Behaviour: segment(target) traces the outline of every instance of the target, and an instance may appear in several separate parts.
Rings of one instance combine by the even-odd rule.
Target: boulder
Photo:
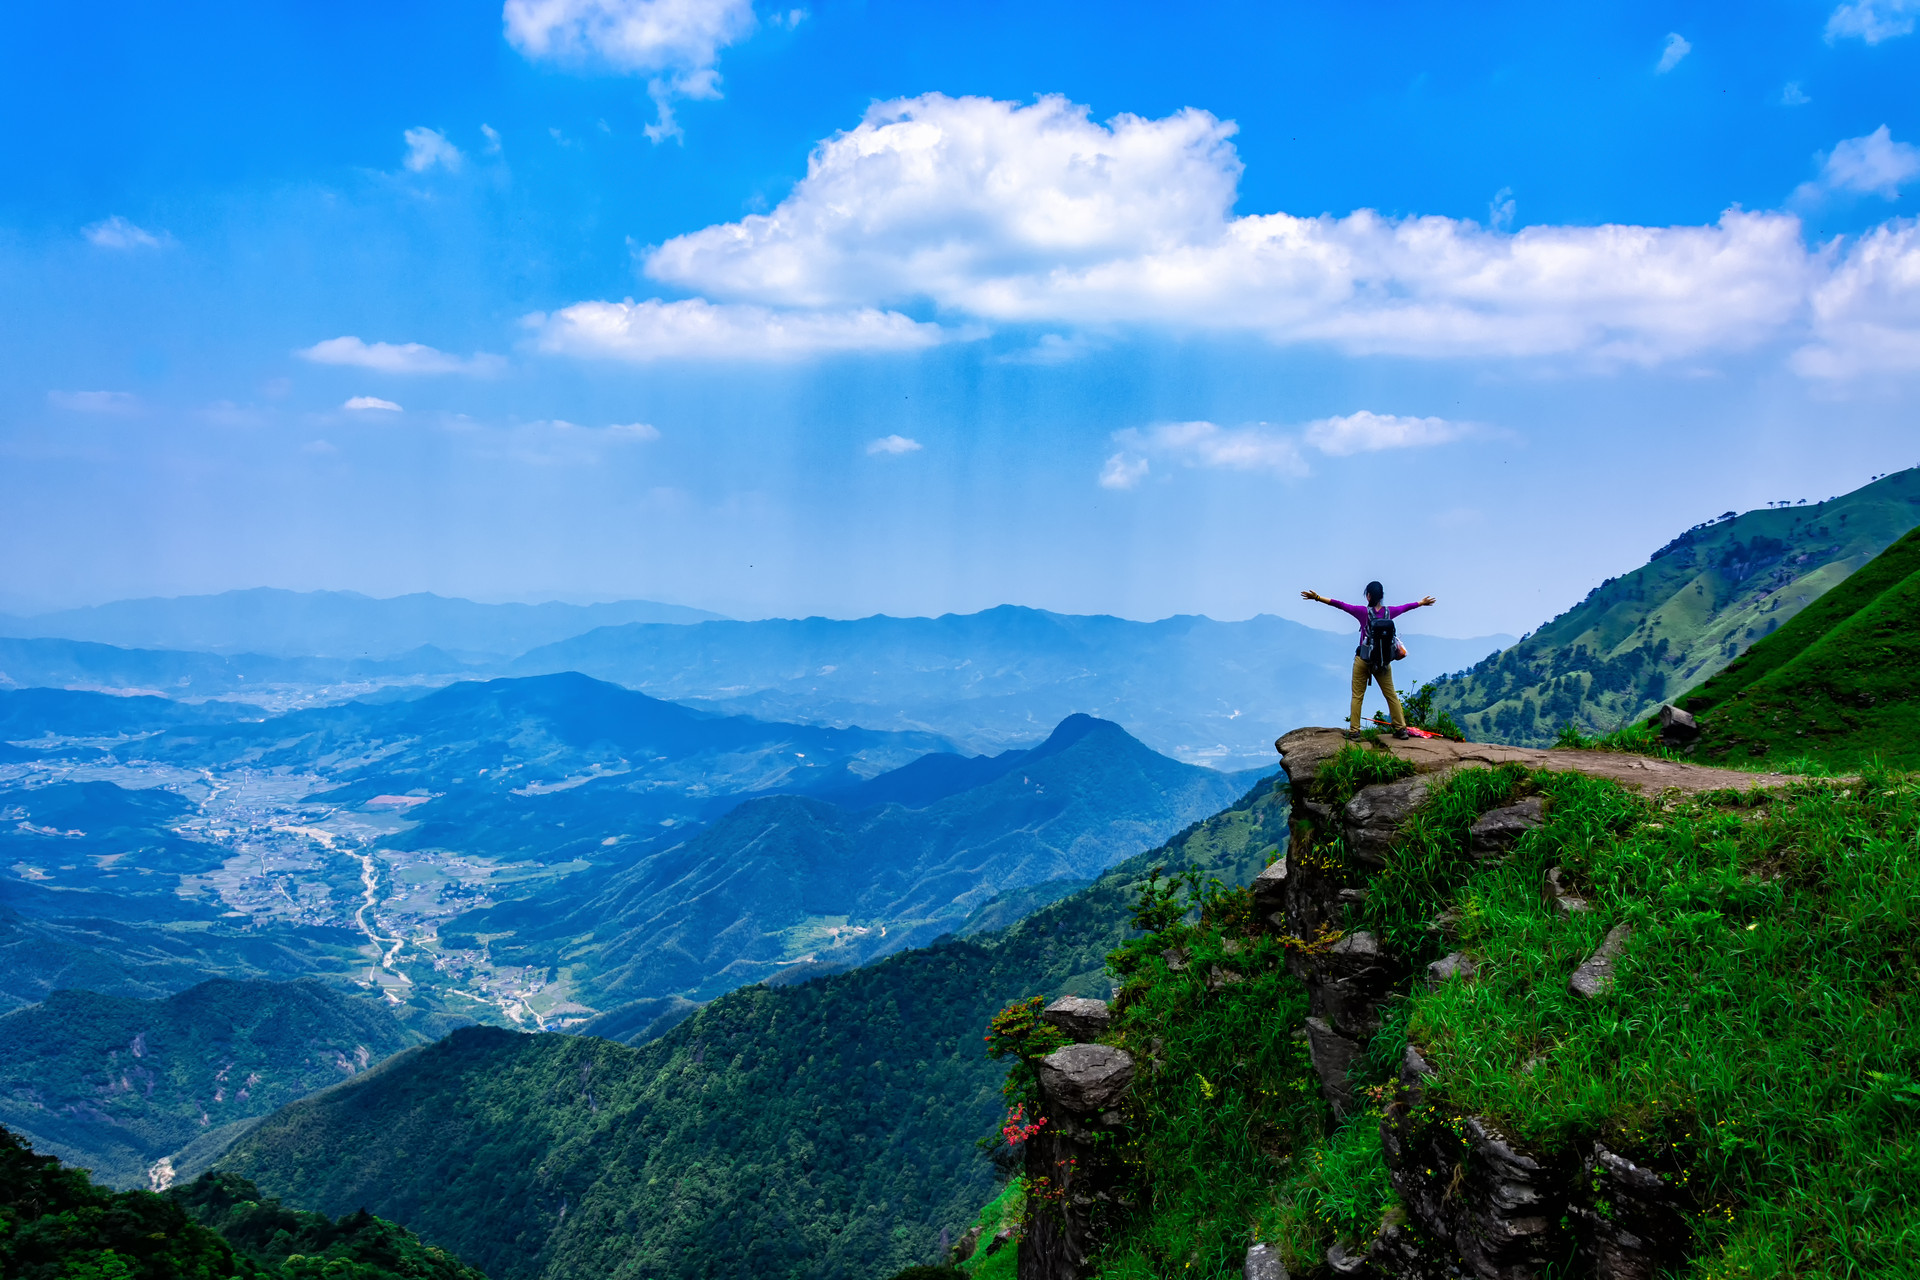
[[[1454,952],[1428,965],[1426,972],[1427,986],[1435,990],[1454,978],[1471,979],[1477,974],[1477,967],[1473,959],[1464,952]]]
[[[1563,918],[1591,909],[1589,902],[1574,891],[1563,869],[1556,867],[1549,870],[1545,878],[1544,895],[1549,909]]]
[[[991,1256],[1000,1249],[1012,1241],[1014,1236],[1014,1228],[1008,1227],[1001,1230],[992,1237],[985,1250],[985,1256]]]
[[[972,1257],[978,1246],[982,1228],[977,1224],[963,1233],[953,1247],[949,1257],[949,1263],[957,1263],[966,1261]]]
[[[1369,1269],[1365,1254],[1352,1252],[1343,1244],[1337,1241],[1327,1250],[1326,1259],[1328,1270],[1335,1277],[1358,1277],[1366,1275]]]
[[[1085,1043],[1095,1041],[1108,1030],[1111,1022],[1111,1012],[1107,1003],[1101,1000],[1075,996],[1063,996],[1047,1006],[1040,1015],[1041,1020],[1057,1028],[1077,1042]]]
[[[1282,1262],[1278,1251],[1271,1246],[1263,1243],[1256,1243],[1248,1249],[1243,1266],[1244,1280],[1290,1280],[1289,1274]]]
[[[1348,852],[1357,862],[1384,868],[1386,853],[1398,828],[1424,800],[1432,780],[1428,775],[1416,775],[1399,781],[1365,787],[1350,800],[1344,809],[1343,818]]]
[[[1674,745],[1683,745],[1695,741],[1700,735],[1700,729],[1694,717],[1688,712],[1669,704],[1663,705],[1649,723],[1650,727],[1657,727],[1664,742]]]
[[[1040,1061],[1037,1074],[1043,1095],[1053,1104],[1071,1113],[1090,1116],[1115,1105],[1126,1093],[1132,1081],[1134,1067],[1132,1058],[1121,1049],[1099,1044],[1073,1044],[1057,1050]]]
[[[1610,991],[1614,982],[1614,964],[1632,934],[1632,926],[1625,922],[1613,927],[1593,955],[1576,969],[1569,980],[1569,989],[1572,994],[1588,1000],[1596,999]]]
[[[1347,1070],[1362,1049],[1356,1041],[1337,1033],[1324,1018],[1310,1017],[1305,1021],[1311,1062],[1322,1083],[1322,1090],[1336,1118],[1343,1118],[1353,1107],[1354,1100]]]
[[[1470,853],[1478,860],[1491,861],[1507,853],[1525,832],[1538,826],[1544,821],[1545,801],[1541,796],[1530,796],[1514,804],[1485,812],[1472,826],[1469,833]]]
[[[1305,728],[1293,730],[1276,740],[1275,746],[1281,757],[1282,766],[1296,791],[1312,781],[1320,765],[1339,751],[1346,743],[1344,732],[1336,728]]]
[[[1285,886],[1288,875],[1288,862],[1284,855],[1257,874],[1249,887],[1257,905],[1267,909],[1278,909],[1283,904]]]

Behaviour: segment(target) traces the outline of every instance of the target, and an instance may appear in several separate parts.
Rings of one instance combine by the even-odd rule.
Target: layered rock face
[[[1130,1204],[1116,1152],[1125,1119],[1123,1103],[1133,1078],[1134,1062],[1124,1050],[1088,1041],[1107,1030],[1109,1013],[1105,1002],[1071,997],[1054,1002],[1041,1017],[1077,1040],[1042,1059],[1037,1072],[1047,1126],[1027,1142],[1025,1169],[1029,1190],[1027,1230],[1020,1243],[1017,1265],[1018,1280],[1081,1280],[1092,1273],[1090,1262]]]
[[[1682,1261],[1688,1236],[1681,1197],[1657,1175],[1595,1142],[1559,1154],[1526,1150],[1486,1117],[1456,1114],[1428,1095],[1436,1073],[1416,1046],[1409,1046],[1382,1122],[1383,1149],[1405,1216],[1384,1226],[1363,1255],[1335,1246],[1326,1260],[1330,1274],[1408,1280],[1525,1280],[1568,1272],[1611,1280],[1648,1280]],[[1365,900],[1367,878],[1384,866],[1397,831],[1421,803],[1441,770],[1506,762],[1505,755],[1545,756],[1494,748],[1501,759],[1480,759],[1488,749],[1448,743],[1393,748],[1423,771],[1403,780],[1365,787],[1337,812],[1314,792],[1317,769],[1345,744],[1338,730],[1307,729],[1286,735],[1277,743],[1294,797],[1289,855],[1255,880],[1256,904],[1265,927],[1301,941],[1290,960],[1311,994],[1305,1036],[1326,1100],[1338,1119],[1357,1110],[1348,1071],[1380,1026],[1379,1007],[1414,981],[1410,965],[1365,931],[1343,931],[1348,907]],[[1524,764],[1579,768],[1638,785],[1703,789],[1728,783],[1721,771],[1671,766],[1652,772],[1621,756],[1591,763],[1572,751]],[[1535,795],[1482,815],[1470,832],[1471,850],[1476,859],[1497,860],[1545,817],[1545,801]],[[1576,994],[1599,999],[1612,984],[1612,963],[1628,936],[1624,925],[1569,980]],[[1474,958],[1456,952],[1428,965],[1419,978],[1430,985],[1473,978]],[[1545,890],[1553,910],[1584,910],[1586,904],[1555,881]],[[1275,1259],[1249,1254],[1248,1274],[1272,1275]]]

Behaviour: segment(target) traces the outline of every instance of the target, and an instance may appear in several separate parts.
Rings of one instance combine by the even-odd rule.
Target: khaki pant
[[[1393,726],[1398,729],[1406,727],[1404,711],[1395,690],[1390,665],[1375,670],[1364,657],[1356,655],[1352,671],[1352,692],[1350,714],[1350,729],[1358,730],[1361,724],[1362,704],[1370,680],[1377,683],[1387,702]]]

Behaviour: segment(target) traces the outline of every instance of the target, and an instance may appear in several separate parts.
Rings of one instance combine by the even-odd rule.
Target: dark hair
[[[1368,603],[1372,605],[1380,604],[1384,596],[1384,590],[1382,584],[1378,581],[1372,581],[1365,586],[1365,593]]]

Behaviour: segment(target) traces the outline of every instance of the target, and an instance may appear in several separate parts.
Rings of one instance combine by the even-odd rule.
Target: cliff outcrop
[[[1018,1269],[1022,1280],[1079,1280],[1110,1274],[1378,1277],[1382,1280],[1525,1280],[1552,1275],[1647,1280],[1706,1256],[1748,1261],[1818,1230],[1762,1148],[1793,1149],[1816,1176],[1874,1218],[1862,1256],[1895,1256],[1920,1202],[1889,1169],[1920,1164],[1920,1069],[1910,1046],[1920,999],[1913,921],[1890,927],[1888,895],[1920,912],[1920,891],[1906,878],[1920,779],[1882,774],[1818,780],[1720,769],[1610,751],[1546,751],[1431,740],[1350,742],[1336,729],[1301,729],[1279,739],[1289,839],[1244,891],[1188,884],[1186,897],[1144,895],[1134,917],[1142,935],[1109,961],[1121,985],[1111,1009],[1057,1007],[1048,1019],[1076,1041],[1037,1071],[1049,1132],[1025,1151],[1031,1195]]]

